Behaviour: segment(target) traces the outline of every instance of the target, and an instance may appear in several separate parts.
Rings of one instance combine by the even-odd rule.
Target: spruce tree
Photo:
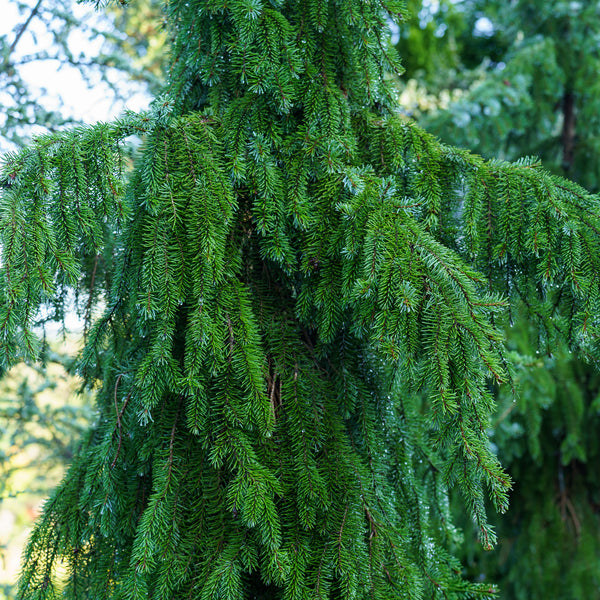
[[[388,19],[403,19],[401,2],[378,0],[171,0],[166,9],[172,47],[169,83],[149,113],[40,138],[28,148],[4,159],[1,213],[0,330],[3,361],[34,360],[39,346],[32,327],[41,304],[61,318],[69,290],[75,289],[102,312],[89,326],[78,369],[87,386],[96,392],[98,417],[62,484],[48,501],[25,553],[18,598],[231,599],[486,597],[494,594],[490,585],[466,581],[452,552],[461,539],[449,516],[448,489],[459,489],[485,548],[495,543],[485,512],[486,496],[502,513],[511,484],[488,440],[494,386],[511,384],[510,356],[504,351],[502,325],[523,312],[549,348],[559,339],[590,359],[597,355],[600,255],[599,200],[574,184],[545,172],[536,161],[491,162],[444,144],[399,116],[389,75],[401,68],[387,38]],[[142,141],[133,169],[128,170],[124,145],[133,135]]]

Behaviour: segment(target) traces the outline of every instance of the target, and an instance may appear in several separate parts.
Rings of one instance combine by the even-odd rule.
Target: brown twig
[[[115,383],[114,398],[115,409],[117,421],[118,441],[118,445],[116,454],[114,459],[111,464],[111,468],[114,468],[120,454],[121,447],[122,443],[122,431],[121,418],[128,403],[130,396],[130,394],[127,395],[122,406],[120,412],[118,406],[118,398],[117,394],[120,381],[124,374],[119,374]]]

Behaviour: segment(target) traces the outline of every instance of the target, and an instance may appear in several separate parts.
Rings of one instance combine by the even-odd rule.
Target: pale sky
[[[150,100],[139,85],[128,94],[127,104],[115,100],[112,90],[97,77],[90,89],[76,67],[62,64],[54,60],[32,62],[19,67],[22,76],[48,109],[56,110],[87,123],[109,120],[119,115],[127,108],[135,111],[147,108]],[[33,19],[20,39],[14,54],[20,58],[41,50],[51,49],[53,44],[52,34],[38,16]],[[0,34],[6,34],[10,43],[15,39],[16,32],[28,17],[30,9],[19,15],[18,5],[22,2],[33,8],[38,0],[0,0]],[[89,59],[97,55],[101,45],[100,39],[92,42],[85,32],[77,31],[72,33],[69,39],[71,50],[74,55],[82,54]],[[65,3],[75,18],[88,25],[102,26],[101,15],[89,4],[78,4],[73,0]],[[4,90],[0,89],[0,108],[10,104],[10,99],[7,95],[3,97]],[[49,4],[51,0],[41,0]]]

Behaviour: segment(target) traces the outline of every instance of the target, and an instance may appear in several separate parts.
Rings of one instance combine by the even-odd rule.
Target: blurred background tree
[[[37,515],[41,501],[61,479],[66,464],[71,460],[74,450],[93,418],[90,393],[76,393],[80,386],[78,380],[69,374],[71,356],[77,349],[72,341],[61,346],[62,351],[71,353],[60,354],[47,350],[45,363],[33,366],[19,365],[4,375],[0,381],[0,599],[12,598],[11,588],[20,562],[21,549],[32,521]]]
[[[131,0],[134,10],[125,10],[117,4],[98,12],[69,0],[25,0],[3,7],[3,27],[0,31],[0,152],[21,147],[35,135],[80,123],[112,118],[128,107],[139,109],[161,86],[165,37],[159,0]],[[58,482],[75,449],[94,416],[90,394],[75,394],[81,384],[70,374],[72,359],[78,348],[77,336],[62,332],[55,327],[48,330],[44,364],[17,367],[0,374],[0,600],[12,598],[14,581],[27,531],[36,515],[40,504]],[[76,327],[77,318],[86,319],[87,298],[65,299],[65,311],[58,317]]]
[[[600,187],[600,2],[552,1],[410,0],[413,18],[394,34],[407,72],[401,82],[401,106],[446,143],[462,145],[489,158],[515,160],[522,156],[538,155],[549,170],[575,180],[596,193]],[[543,336],[516,315],[507,337],[517,365],[515,380],[519,393],[517,403],[506,390],[497,392],[498,410],[492,435],[501,460],[516,481],[508,514],[495,521],[500,545],[493,553],[483,553],[468,522],[461,523],[467,532],[463,558],[472,576],[499,583],[502,599],[585,599],[597,597],[600,589],[600,478],[599,474],[600,380],[597,367],[578,361],[564,348],[549,355]]]
[[[443,139],[469,148],[486,157],[512,160],[525,155],[539,156],[546,166],[558,174],[574,179],[591,191],[599,190],[600,162],[600,81],[597,75],[600,68],[600,8],[597,2],[559,1],[442,0],[438,2],[410,0],[413,18],[399,33],[397,45],[406,68],[405,78],[423,92],[407,102],[420,120]],[[422,102],[424,96],[437,97],[437,102]]]
[[[3,8],[4,30],[0,30],[0,150],[15,149],[29,140],[31,136],[81,122],[94,122],[99,118],[109,118],[121,112],[126,105],[139,108],[148,102],[148,98],[159,89],[162,80],[161,65],[165,39],[159,0],[131,0],[135,10],[127,11],[115,3],[109,9],[95,12],[89,5],[83,6],[72,0],[22,0]]]

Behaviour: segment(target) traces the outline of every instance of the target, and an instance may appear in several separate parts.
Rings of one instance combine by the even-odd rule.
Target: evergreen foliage
[[[513,160],[530,155],[538,156],[552,172],[571,178],[592,191],[600,188],[600,147],[598,143],[600,90],[597,79],[600,57],[597,47],[600,15],[595,2],[540,1],[462,0],[440,12],[427,15],[429,30],[404,26],[400,48],[409,56],[419,48],[417,55],[427,71],[414,70],[409,74],[424,83],[429,92],[438,93],[442,88],[462,90],[462,94],[443,111],[431,111],[422,122],[443,139],[490,157]],[[430,29],[446,21],[452,23],[440,37],[433,37],[435,43],[425,43],[432,37]],[[486,30],[476,29],[480,19],[487,23]],[[409,43],[414,39],[420,40],[420,47]]]
[[[595,465],[600,461],[597,440],[600,385],[596,369],[560,345],[548,353],[536,329],[523,318],[514,318],[515,324],[505,329],[512,362],[516,364],[515,383],[519,391],[517,404],[502,388],[498,390],[492,439],[501,461],[516,480],[507,517],[489,516],[498,534],[498,552],[483,554],[470,533],[471,527],[464,522],[467,543],[460,550],[471,577],[482,577],[499,585],[502,598],[540,599],[545,598],[585,599],[596,596],[600,585],[599,488]],[[456,99],[445,108],[422,114],[420,122],[445,139],[468,145],[487,155],[502,155],[513,159],[527,152],[538,152],[553,171],[566,174],[597,190],[597,161],[595,119],[600,107],[595,93],[596,33],[597,8],[593,3],[535,2],[498,3],[465,1],[454,5],[453,19],[463,19],[457,45],[449,28],[436,41],[447,61],[441,68],[430,59],[431,71],[413,71],[420,88],[429,90],[428,101],[441,107],[448,95],[444,88],[453,88]],[[429,30],[422,30],[423,23],[438,24],[444,15],[420,7],[421,23],[406,23],[401,34],[410,39],[429,39]],[[481,17],[488,19],[485,33],[475,25]],[[456,515],[463,514],[458,502]]]
[[[599,483],[597,469],[600,384],[597,371],[576,358],[562,347],[550,355],[530,353],[532,346],[528,329],[522,326],[511,332],[509,344],[515,350],[515,380],[520,390],[518,403],[501,394],[495,419],[493,442],[498,445],[498,454],[515,480],[510,509],[502,519],[490,518],[497,527],[498,540],[497,553],[483,555],[473,543],[467,543],[462,550],[470,574],[485,573],[486,580],[499,584],[502,598],[529,599],[547,598],[583,600],[595,596],[600,584],[598,524]]]
[[[68,290],[75,288],[104,313],[89,326],[78,372],[96,393],[99,418],[61,486],[49,500],[27,548],[18,598],[284,598],[467,598],[492,596],[493,587],[465,579],[452,551],[461,540],[450,519],[448,489],[459,489],[486,549],[496,541],[485,512],[486,496],[503,513],[511,484],[487,439],[494,402],[492,387],[513,380],[502,327],[519,309],[536,326],[545,349],[560,340],[591,359],[597,354],[600,254],[598,199],[576,185],[545,172],[536,161],[491,162],[442,143],[398,115],[388,74],[401,68],[387,37],[387,19],[403,19],[401,2],[337,0],[173,0],[166,6],[173,53],[168,87],[149,113],[41,138],[4,161],[1,206],[0,331],[4,362],[35,358],[39,346],[31,327],[39,306],[51,306],[60,320]],[[132,172],[126,170],[123,146],[131,135],[144,140]]]

